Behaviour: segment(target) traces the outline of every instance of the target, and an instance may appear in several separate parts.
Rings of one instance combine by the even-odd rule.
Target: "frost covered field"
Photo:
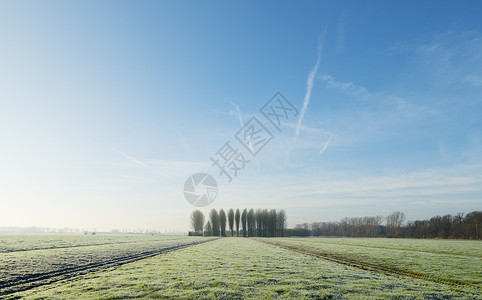
[[[374,239],[265,239],[223,238],[134,262],[112,269],[99,271],[16,294],[31,299],[81,299],[170,298],[174,299],[211,298],[238,299],[244,298],[285,299],[316,299],[333,298],[338,299],[371,298],[469,299],[480,298],[481,242],[459,242],[460,247],[454,247],[452,241],[425,241]],[[385,271],[375,268],[386,264],[401,269],[414,268],[413,274],[421,274],[418,278],[402,272],[398,274],[389,270]],[[454,254],[441,254],[425,252],[418,249],[425,242],[432,245],[432,249],[437,252],[447,251]],[[437,282],[437,276],[463,281],[456,284],[450,280]],[[338,261],[319,255],[328,252],[337,257]],[[350,263],[350,259],[361,261],[359,266]],[[444,265],[444,271],[435,272]],[[424,280],[422,272],[429,274]],[[468,261],[459,266],[464,259]]]
[[[299,238],[297,239],[276,239],[262,240],[268,243],[304,253],[315,255],[358,266],[393,273],[401,274],[412,277],[459,286],[482,289],[482,241],[428,240],[398,239],[366,239]]]
[[[94,236],[72,235],[0,235],[0,298],[16,292],[42,285],[46,285],[57,281],[128,263],[170,251],[177,250],[201,242],[209,240],[209,238],[199,237],[175,236],[125,235],[98,235]]]

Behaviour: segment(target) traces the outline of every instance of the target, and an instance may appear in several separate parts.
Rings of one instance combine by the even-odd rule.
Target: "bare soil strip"
[[[165,253],[178,250],[195,245],[211,241],[216,239],[210,239],[210,240],[191,242],[185,244],[169,247],[159,249],[116,258],[84,265],[72,267],[67,267],[62,269],[49,272],[31,274],[18,278],[3,280],[0,281],[0,296],[27,290],[43,285],[50,284],[54,282],[85,274],[107,268],[114,267],[136,261],[144,259]]]
[[[258,241],[292,251],[324,259],[341,264],[365,270],[379,272],[390,275],[394,275],[403,276],[430,281],[433,282],[448,285],[454,287],[461,287],[468,286],[473,288],[477,288],[477,286],[454,279],[446,279],[436,278],[419,273],[410,271],[366,262],[357,260],[341,255],[330,253],[325,253],[315,249],[308,249],[285,244],[264,239],[255,239]],[[458,289],[455,290],[466,293],[465,291]]]

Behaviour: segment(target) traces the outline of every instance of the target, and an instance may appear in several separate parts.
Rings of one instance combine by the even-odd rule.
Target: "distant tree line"
[[[481,229],[482,227],[482,211],[474,211],[467,214],[460,213],[453,215],[436,216],[426,220],[418,220],[405,223],[405,213],[397,211],[385,217],[379,216],[352,218],[344,218],[337,222],[320,222],[297,224],[294,229],[289,229],[285,232],[287,236],[330,236],[356,237],[371,237],[424,238],[441,238],[464,239],[482,239]]]
[[[191,226],[193,230],[188,234],[193,235],[216,236],[269,237],[284,237],[287,223],[287,217],[284,210],[278,211],[274,209],[257,209],[257,210],[245,208],[242,212],[238,209],[234,210],[230,208],[227,214],[223,209],[218,210],[212,209],[209,214],[207,222],[203,213],[199,210],[193,211],[191,215]]]
[[[462,212],[455,215],[448,214],[443,216],[437,216],[433,217],[429,220],[419,220],[408,223],[404,228],[404,235],[416,238],[451,238],[474,239],[482,239],[481,229],[482,231],[482,211],[474,211],[464,215]]]

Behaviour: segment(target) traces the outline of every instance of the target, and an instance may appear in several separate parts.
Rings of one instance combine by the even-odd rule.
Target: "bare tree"
[[[404,226],[405,215],[401,212],[394,212],[386,217],[386,225],[382,225],[383,216],[370,216],[359,218],[349,218],[345,217],[338,222],[315,222],[311,224],[311,228],[306,224],[299,224],[295,225],[295,229],[290,229],[289,235],[301,235],[301,230],[310,233],[314,236],[339,236],[362,237],[375,237],[380,236],[414,238],[449,238],[478,239],[482,238],[481,234],[482,222],[482,211],[474,211],[467,214],[460,213],[453,215],[435,216],[429,219],[410,221]]]
[[[254,236],[265,237],[285,236],[287,218],[285,210],[278,211],[275,209],[249,209],[245,208],[241,210],[239,208],[235,210],[231,208],[227,212],[223,209],[211,209],[207,217],[198,209],[192,212],[191,217],[191,225],[195,233],[202,233],[204,230],[204,235],[221,236],[226,236],[229,234],[227,226],[231,232],[231,236],[237,236],[250,237]],[[297,225],[298,229],[302,229],[306,232],[317,235],[323,232],[337,232],[338,223],[314,223],[311,225],[307,223]],[[372,217],[366,217],[364,218],[346,218],[351,225],[352,230],[368,232],[374,228],[368,227],[377,223],[372,221]],[[289,229],[289,234],[293,234],[292,229]],[[209,221],[205,220],[208,216]]]
[[[210,213],[210,218],[213,234],[215,236],[219,236],[220,234],[220,224],[219,215],[216,209],[212,209]]]
[[[246,237],[247,235],[247,209],[245,208],[242,213],[241,216],[242,233],[243,237]]]
[[[255,236],[262,237],[263,231],[263,222],[262,211],[261,209],[257,209],[255,214],[256,226],[256,232]]]
[[[192,212],[191,217],[191,226],[195,233],[202,233],[203,231],[204,224],[205,218],[204,214],[199,210],[196,210]]]
[[[223,209],[220,209],[219,213],[220,227],[221,232],[220,233],[221,236],[226,236],[226,215]]]
[[[277,215],[277,226],[278,236],[283,237],[284,237],[284,232],[286,227],[287,219],[286,213],[284,210],[280,210]]]
[[[239,233],[240,217],[240,213],[239,209],[240,208],[236,209],[235,215],[235,219],[236,229],[237,235],[239,238]]]
[[[209,220],[206,224],[206,225],[204,229],[204,236],[212,236],[213,234],[213,229],[210,221]]]
[[[234,210],[231,208],[228,212],[228,219],[229,229],[231,232],[231,236],[235,235],[234,234]]]
[[[268,229],[269,223],[269,211],[266,209],[258,209],[256,213],[257,233],[258,231],[257,236],[262,237],[267,237],[268,235],[269,227]]]
[[[248,211],[247,218],[248,236],[255,236],[256,224],[255,213],[253,209],[251,209]]]
[[[399,211],[395,211],[386,217],[386,221],[387,233],[389,237],[399,237],[400,229],[405,219],[405,215],[404,213]]]
[[[267,225],[267,236],[269,237],[273,237],[275,236],[277,219],[277,213],[275,209],[272,209],[268,212],[267,217],[268,222]]]

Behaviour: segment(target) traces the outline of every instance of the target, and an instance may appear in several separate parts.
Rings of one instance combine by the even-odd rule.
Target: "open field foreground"
[[[480,278],[464,278],[467,284],[452,284],[411,277],[404,274],[387,273],[375,268],[368,270],[334,261],[328,260],[316,255],[302,253],[266,243],[277,243],[281,246],[298,245],[304,249],[322,249],[320,239],[261,239],[223,238],[127,264],[116,268],[99,271],[34,289],[10,295],[9,298],[22,297],[29,299],[107,299],[140,298],[168,298],[177,299],[212,298],[235,299],[247,298],[280,299],[340,299],[369,298],[458,299],[472,299],[480,297]],[[469,276],[477,276],[481,258],[476,255],[469,258],[474,265]],[[381,259],[378,263],[384,265],[387,253],[393,254],[393,250],[378,249]],[[402,266],[405,261],[396,255],[392,260]],[[368,259],[376,252],[369,254],[362,253],[359,258]],[[349,249],[350,246],[337,245],[339,249]],[[479,245],[468,242],[468,248]],[[406,266],[417,266],[416,262]],[[408,261],[417,260],[411,256]],[[447,265],[447,270],[455,265]],[[462,250],[460,256],[467,254]],[[396,241],[390,241],[396,247]]]
[[[475,288],[482,289],[482,242],[478,241],[423,240],[383,239],[343,239],[321,238],[299,238],[295,239],[264,239],[260,241],[302,253],[314,255],[342,263],[372,270],[381,271],[392,274],[396,274],[438,282],[466,288]]]
[[[98,270],[120,265],[189,246],[201,242],[211,240],[203,237],[127,235],[69,236],[59,235],[40,235],[24,236],[6,235],[0,237],[0,297],[18,291],[29,289],[36,286],[48,284],[59,280],[69,278]]]

